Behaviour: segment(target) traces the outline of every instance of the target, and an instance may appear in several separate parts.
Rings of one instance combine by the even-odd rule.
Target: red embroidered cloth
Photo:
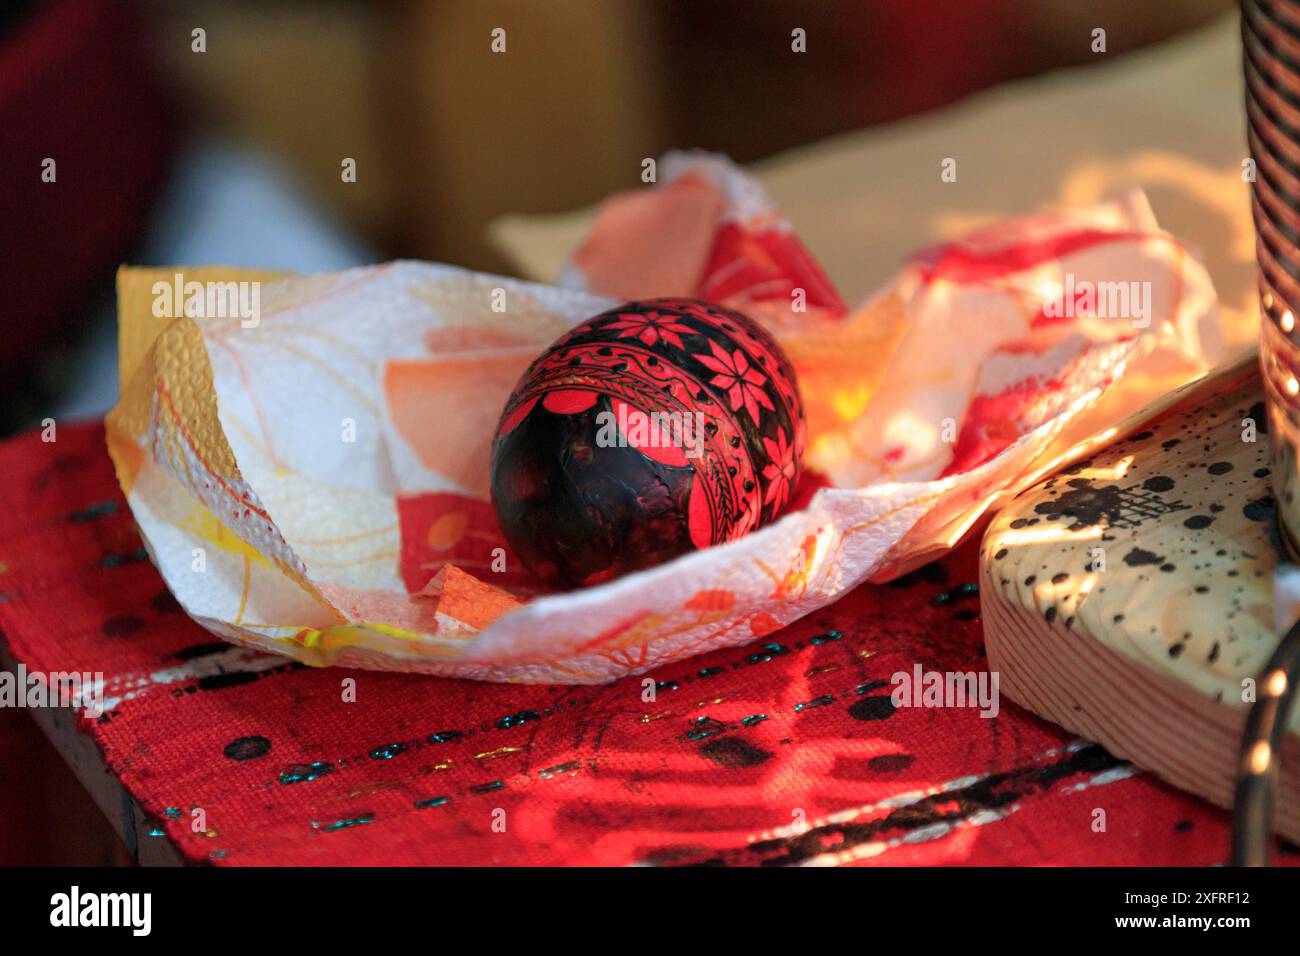
[[[895,671],[982,671],[984,662],[975,578],[976,542],[893,585],[860,587],[842,600],[761,642],[680,662],[653,672],[653,700],[639,676],[597,688],[503,685],[339,669],[315,669],[222,643],[181,613],[144,551],[115,482],[99,426],[61,427],[55,444],[30,434],[0,446],[10,505],[0,516],[0,623],[12,654],[32,671],[103,671],[109,710],[99,721],[83,720],[110,767],[188,858],[226,864],[764,864],[857,862],[887,864],[1213,864],[1226,858],[1227,816],[1003,701],[996,719],[981,719],[975,709],[896,708],[889,697]],[[1098,809],[1105,811],[1105,832],[1094,830]],[[355,681],[355,702],[346,701],[347,681]]]

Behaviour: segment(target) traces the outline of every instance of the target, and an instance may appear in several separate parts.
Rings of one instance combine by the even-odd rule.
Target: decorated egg
[[[576,325],[530,365],[507,400],[492,447],[491,496],[501,529],[514,552],[537,575],[554,586],[573,587],[594,584],[699,549],[735,539],[773,519],[791,499],[798,477],[805,436],[804,418],[794,370],[774,338],[753,320],[734,310],[697,300],[665,298],[630,302]]]

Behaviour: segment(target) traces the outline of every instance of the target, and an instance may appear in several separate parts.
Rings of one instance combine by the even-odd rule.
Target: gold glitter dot
[[[482,752],[475,755],[475,759],[482,760],[489,760],[519,752],[522,748],[510,746],[506,746],[489,751]]]
[[[1289,333],[1294,329],[1295,323],[1295,319],[1293,314],[1290,310],[1286,310],[1281,317],[1281,327],[1284,332]]]

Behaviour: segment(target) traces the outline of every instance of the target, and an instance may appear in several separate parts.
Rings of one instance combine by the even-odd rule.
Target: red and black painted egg
[[[699,300],[667,298],[631,302],[581,323],[550,346],[526,371],[506,404],[493,445],[490,492],[502,531],[514,551],[537,575],[555,586],[573,587],[593,584],[712,545],[732,540],[771,520],[791,498],[798,478],[805,437],[804,417],[793,367],[769,332],[741,313]]]

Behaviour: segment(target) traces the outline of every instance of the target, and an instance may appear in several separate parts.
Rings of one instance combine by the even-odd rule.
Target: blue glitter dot
[[[749,656],[746,660],[748,664],[753,665],[766,662],[770,662],[774,657],[784,655],[789,653],[788,648],[778,643],[763,644],[760,651]]]
[[[822,707],[834,702],[836,698],[834,695],[824,695],[809,701],[795,705],[794,710],[797,712],[818,707]]]
[[[373,822],[374,814],[368,813],[352,818],[339,820],[323,825],[316,821],[311,821],[312,828],[324,832],[331,832],[363,825]]]
[[[310,764],[295,764],[282,771],[279,777],[280,782],[285,785],[315,780],[332,772],[334,767],[330,764],[323,762],[315,762]]]
[[[509,729],[527,722],[541,720],[540,715],[534,711],[526,710],[499,718],[496,723],[496,727],[501,730]]]
[[[722,722],[714,718],[706,716],[700,716],[693,721],[692,729],[687,732],[688,739],[698,740],[710,737],[722,732],[726,729]]]
[[[407,744],[394,742],[384,745],[371,750],[368,755],[375,760],[383,760],[390,759],[406,751],[408,748]]]

